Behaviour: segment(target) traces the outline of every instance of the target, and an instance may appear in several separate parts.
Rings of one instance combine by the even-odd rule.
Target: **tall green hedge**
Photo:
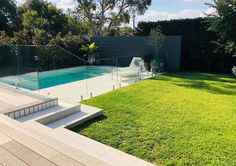
[[[178,35],[182,36],[181,61],[181,69],[187,71],[195,71],[216,72],[222,72],[227,73],[231,72],[232,66],[236,64],[236,58],[234,58],[230,55],[226,54],[223,49],[222,49],[213,42],[218,40],[217,35],[213,32],[208,30],[209,25],[204,18],[197,18],[195,19],[185,19],[165,21],[151,22],[140,22],[138,25],[139,35],[149,35],[151,29],[156,28],[154,27],[161,26],[162,32],[166,35]]]

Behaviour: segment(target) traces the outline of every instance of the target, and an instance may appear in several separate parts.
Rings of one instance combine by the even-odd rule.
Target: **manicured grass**
[[[194,73],[180,73],[176,74],[170,74],[161,76],[154,79],[143,81],[136,84],[92,99],[84,102],[86,104],[102,108],[104,109],[104,116],[76,128],[73,130],[91,138],[158,165],[236,165],[236,79],[221,75]]]

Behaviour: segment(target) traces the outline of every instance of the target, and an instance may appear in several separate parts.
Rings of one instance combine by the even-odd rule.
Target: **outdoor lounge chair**
[[[137,57],[133,57],[133,58],[129,66],[130,67],[119,68],[113,69],[112,75],[112,79],[113,81],[114,77],[118,77],[117,79],[123,80],[122,79],[122,77],[139,78],[140,78],[140,75],[144,68],[144,63],[142,59],[143,58]]]

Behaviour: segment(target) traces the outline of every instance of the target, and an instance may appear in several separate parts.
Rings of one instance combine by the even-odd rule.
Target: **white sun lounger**
[[[131,62],[129,66],[130,67],[119,68],[113,69],[112,75],[112,79],[113,81],[114,77],[118,77],[118,79],[122,80],[122,77],[127,77],[138,78],[140,77],[140,73],[143,71],[144,67],[144,63],[142,59],[143,58],[138,57],[134,57]]]

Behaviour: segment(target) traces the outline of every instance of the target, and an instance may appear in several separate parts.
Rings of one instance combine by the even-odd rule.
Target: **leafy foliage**
[[[11,0],[7,1],[3,0],[4,1],[0,1],[1,4],[0,8],[3,8],[5,10],[0,10],[4,15],[9,17],[8,20],[10,20],[10,16],[18,20],[19,24],[17,30],[11,32],[11,36],[7,33],[9,29],[7,26],[3,27],[3,31],[0,32],[0,44],[5,44],[32,45],[58,45],[70,51],[78,56],[82,56],[82,52],[79,48],[84,44],[88,43],[88,39],[86,36],[90,31],[86,22],[80,22],[70,13],[66,14],[60,9],[51,3],[45,0],[27,0],[20,6],[16,8],[15,2]],[[9,23],[14,24],[11,20]],[[8,10],[6,9],[8,6]]]
[[[213,13],[208,15],[208,20],[210,23],[210,29],[216,32],[224,42],[223,44],[226,49],[229,53],[234,54],[236,57],[236,0],[214,0],[214,4],[208,4],[208,5],[216,10],[217,11]]]
[[[8,43],[12,43],[12,38],[8,37],[5,32],[6,31],[0,31],[0,46],[5,44]]]
[[[18,13],[22,21],[24,26],[28,27],[30,25],[37,28],[38,24],[41,23],[42,25],[38,27],[40,29],[42,29],[46,31],[51,34],[55,35],[60,32],[64,34],[65,33],[69,31],[67,31],[68,25],[68,21],[66,16],[61,9],[58,9],[57,7],[50,3],[44,0],[26,0],[26,1],[23,5],[18,8]]]
[[[72,33],[69,33],[63,36],[59,33],[57,35],[50,40],[48,44],[51,45],[57,45],[65,49],[70,51],[72,53],[83,58],[83,52],[78,48],[81,48],[83,44],[88,43],[89,41],[89,39],[85,37],[81,37],[77,35],[73,35]]]
[[[17,17],[16,8],[17,8],[15,3],[14,0],[1,0],[0,3],[0,30],[4,30],[8,33],[6,34],[12,34],[13,31],[17,29],[17,26],[15,26],[19,23],[17,21]]]
[[[24,27],[28,30],[32,31],[33,32],[38,29],[42,29],[40,30],[47,29],[49,25],[49,24],[48,20],[43,18],[38,15],[37,11],[31,10],[29,10],[24,13],[23,12],[22,18],[23,16],[23,21],[22,23]]]
[[[88,55],[88,60],[90,64],[94,63],[96,59],[96,55],[95,54],[98,48],[98,45],[97,47],[94,41],[93,43],[86,45],[88,46],[82,45],[81,50],[82,51],[86,54],[87,57]]]
[[[121,23],[128,23],[130,19],[131,12],[135,12],[139,14],[143,14],[149,5],[151,5],[151,0],[97,0],[99,1],[93,0],[77,0],[78,4],[77,13],[82,16],[88,21],[91,28],[93,32],[93,35],[97,36],[101,36],[103,35],[103,31],[109,32],[113,29],[121,25]]]
[[[85,53],[92,54],[96,52],[98,48],[95,43],[91,43],[91,44],[86,45],[88,46],[82,45],[82,46],[81,50],[85,52]]]

